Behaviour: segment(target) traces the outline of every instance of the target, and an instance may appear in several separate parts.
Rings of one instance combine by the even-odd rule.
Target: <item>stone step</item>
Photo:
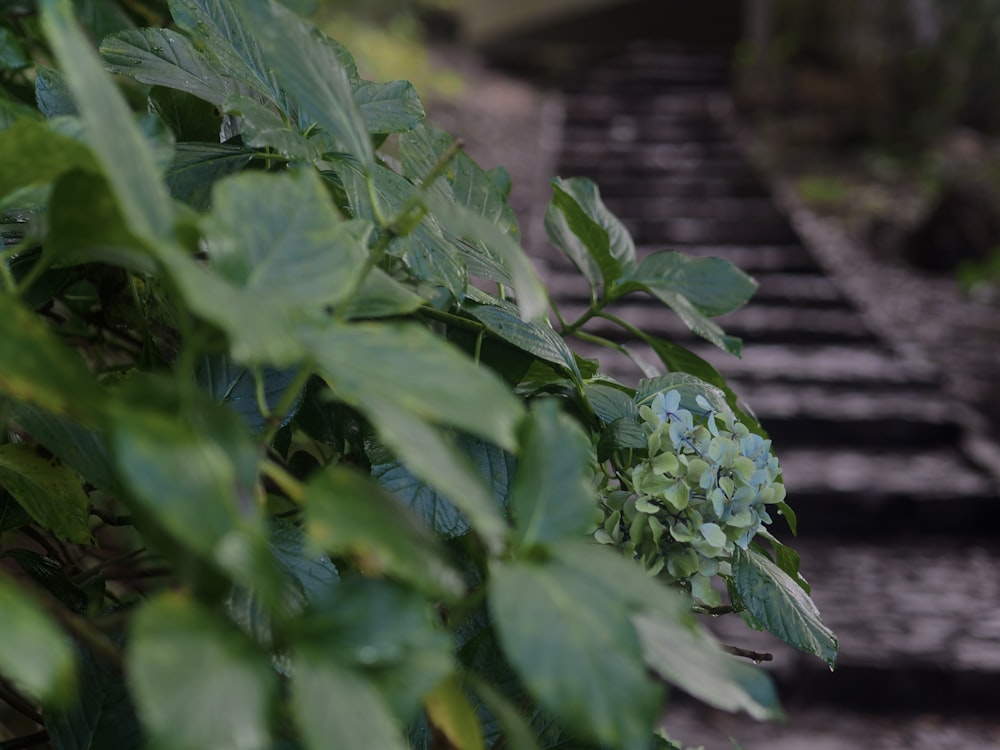
[[[586,142],[608,137],[616,133],[629,133],[633,142],[689,143],[694,142],[705,146],[726,145],[730,148],[737,148],[732,142],[731,137],[710,120],[705,119],[693,124],[689,118],[665,116],[651,117],[622,114],[598,117],[576,117],[563,128],[563,135],[567,142],[581,141]]]
[[[637,242],[647,244],[656,243],[680,245],[718,243],[772,244],[793,243],[799,239],[790,225],[777,219],[709,219],[685,217],[681,218],[637,219],[625,218],[621,220]]]
[[[957,446],[929,448],[820,448],[783,445],[776,441],[773,447],[781,462],[790,504],[799,516],[799,535],[841,538],[878,538],[888,541],[910,531],[945,536],[951,534],[997,533],[1000,528],[1000,504],[995,483],[977,466],[964,457]]]
[[[848,542],[832,539],[784,540],[802,554],[802,573],[812,586],[812,596],[826,624],[838,635],[840,650],[835,671],[831,673],[820,660],[790,648],[769,634],[750,631],[734,615],[717,618],[707,622],[723,642],[775,655],[761,667],[773,675],[784,695],[798,705],[820,702],[861,710],[982,714],[997,718],[998,698],[995,685],[1000,684],[1000,555],[995,538],[946,539],[940,536],[910,535],[894,540]]]
[[[647,175],[640,180],[625,174],[624,169],[614,173],[609,169],[585,169],[563,165],[560,170],[560,177],[578,176],[587,177],[596,183],[602,195],[618,200],[643,199],[651,195],[663,198],[684,198],[688,199],[741,197],[758,198],[769,197],[769,193],[756,174],[748,171],[741,175],[728,174],[723,176],[663,174]]]
[[[617,216],[625,220],[633,219],[684,218],[710,219],[719,221],[750,220],[786,221],[769,196],[728,197],[705,199],[700,197],[655,195],[644,197],[621,197],[609,191],[602,191],[602,198],[607,208]]]

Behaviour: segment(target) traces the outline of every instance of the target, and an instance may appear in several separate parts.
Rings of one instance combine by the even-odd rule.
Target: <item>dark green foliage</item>
[[[362,81],[349,52],[285,6],[269,0],[170,0],[170,28],[138,28],[111,3],[42,0],[31,43],[7,30],[0,67],[34,73],[36,104],[9,97],[0,133],[4,253],[0,270],[0,396],[5,431],[0,450],[0,674],[16,687],[57,748],[200,750],[207,748],[423,748],[674,747],[655,733],[671,684],[717,707],[767,719],[780,711],[766,675],[725,652],[695,618],[690,579],[652,576],[627,555],[626,522],[640,465],[668,466],[651,443],[652,403],[677,403],[711,421],[713,413],[769,458],[759,427],[735,410],[735,396],[712,368],[682,348],[620,323],[653,344],[671,375],[630,386],[604,377],[569,346],[586,324],[628,293],[647,293],[677,312],[696,333],[732,352],[740,345],[711,319],[743,305],[756,284],[726,262],[665,252],[638,261],[632,240],[588,180],[556,180],[547,222],[553,240],[592,284],[592,306],[578,321],[550,323],[546,291],[523,252],[502,173],[481,170],[447,134],[420,123],[423,111],[412,85]],[[749,621],[832,663],[836,646],[797,579],[798,556],[759,527],[776,560],[742,546],[716,571]],[[742,455],[720,470],[726,479],[754,468]],[[398,161],[380,151],[388,134],[398,134]],[[105,36],[100,56],[79,21]],[[723,532],[706,523],[708,542]]]

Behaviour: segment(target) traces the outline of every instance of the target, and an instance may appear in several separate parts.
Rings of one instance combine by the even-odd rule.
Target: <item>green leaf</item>
[[[303,340],[317,364],[320,373],[338,398],[370,415],[373,410],[401,410],[431,422],[452,426],[514,452],[517,446],[515,428],[524,408],[500,380],[424,327],[412,324],[354,323],[347,325],[332,325],[320,332],[303,333]]]
[[[589,179],[579,177],[564,180],[559,178],[553,179],[553,197],[545,216],[545,224],[550,241],[573,261],[594,288],[603,283],[606,290],[621,278],[623,274],[629,274],[636,266],[636,253],[633,241],[626,228],[603,204],[597,186]]]
[[[87,613],[89,600],[85,591],[68,577],[67,571],[61,563],[51,557],[45,556],[26,549],[15,548],[7,550],[2,556],[15,560],[25,573],[43,590],[50,594],[68,609],[79,614]]]
[[[757,289],[758,283],[726,259],[714,257],[691,257],[675,251],[664,251],[645,257],[637,267],[617,284],[616,292],[637,285],[672,306],[671,300],[676,294],[685,297],[698,312],[709,317],[715,317],[732,312],[745,305]]]
[[[780,718],[781,710],[774,687],[766,673],[723,652],[707,632],[696,629],[691,625],[646,613],[637,613],[632,618],[641,640],[646,664],[661,677],[696,698],[716,708],[732,712],[742,710],[759,720]]]
[[[607,460],[618,450],[630,450],[645,451],[648,446],[648,437],[637,420],[630,417],[622,417],[611,422],[601,433],[597,450],[599,460]]]
[[[448,538],[459,536],[469,531],[470,527],[465,515],[443,494],[417,477],[403,464],[398,461],[372,465],[372,475],[385,489],[422,519],[427,526],[443,537]],[[496,507],[506,507],[510,481],[514,471],[514,458],[496,446],[478,439],[463,438],[458,441],[458,447],[471,461],[481,475],[491,483]]]
[[[322,35],[316,27],[282,6],[269,1],[243,5],[248,28],[258,42],[263,60],[270,68],[285,92],[338,143],[354,158],[364,174],[370,174],[375,164],[373,147],[363,116],[354,97],[348,73],[333,47],[325,43]]]
[[[388,250],[392,254],[403,258],[418,277],[435,285],[443,287],[458,301],[465,297],[468,273],[457,249],[445,237],[440,226],[433,217],[425,217],[418,224],[394,239]],[[348,166],[342,166],[337,169],[355,217],[366,219],[378,227],[392,219],[407,206],[418,188],[400,175],[381,165],[376,165],[369,177]]]
[[[646,257],[638,266],[615,283],[610,296],[616,299],[634,291],[646,291],[669,306],[693,332],[729,353],[739,356],[742,344],[738,338],[725,335],[721,327],[709,318],[731,312],[745,304],[757,287],[756,282],[729,262],[718,258],[692,258],[673,251],[666,251]]]
[[[45,726],[54,750],[91,750],[95,748],[114,748],[118,750],[141,750],[146,747],[145,736],[135,711],[124,677],[94,655],[90,650],[78,649],[77,665],[79,682],[72,702],[66,705],[53,705],[44,707]]]
[[[367,130],[373,134],[403,133],[415,127],[424,116],[424,110],[414,85],[407,81],[400,80],[383,83],[363,82],[359,81],[353,84],[353,97],[358,106]]]
[[[540,750],[536,736],[531,727],[516,706],[511,703],[505,695],[495,688],[492,683],[480,678],[473,673],[468,673],[466,678],[472,688],[489,711],[496,719],[507,741],[508,746],[522,750]]]
[[[648,403],[657,393],[675,389],[681,396],[680,407],[696,414],[705,414],[706,410],[698,403],[698,397],[705,399],[714,411],[725,413],[731,412],[725,393],[719,388],[690,373],[680,372],[673,372],[666,375],[641,380],[635,397],[635,404]]]
[[[154,744],[178,750],[263,750],[272,746],[268,719],[277,691],[277,680],[266,655],[257,649],[234,627],[199,607],[182,593],[168,593],[160,596],[143,606],[135,616],[131,632],[127,671],[136,705]]]
[[[361,290],[356,296],[351,298],[345,317],[349,319],[368,319],[386,317],[403,316],[415,311],[425,304],[425,299],[377,267],[370,270],[365,277]]]
[[[206,397],[193,405],[191,414],[152,410],[133,401],[124,401],[114,414],[109,436],[112,453],[123,484],[129,491],[127,501],[151,518],[175,540],[240,580],[253,581],[254,571],[247,568],[247,556],[251,554],[251,540],[257,531],[259,512],[255,498],[257,451],[238,416]],[[145,378],[146,392],[153,392],[156,382]],[[137,385],[135,392],[142,395],[144,389]]]
[[[257,397],[258,377],[251,368],[235,363],[227,354],[221,353],[207,356],[200,362],[195,374],[196,382],[217,401],[226,404],[242,417],[252,432],[258,433],[262,430],[267,420],[260,410]],[[276,370],[272,368],[263,368],[259,373],[260,388],[267,408],[272,409],[279,404],[286,391],[294,381],[297,373],[294,369]],[[305,393],[300,391],[293,404],[293,408],[283,415],[280,426],[285,426],[294,417]]]
[[[29,404],[19,404],[14,406],[12,414],[17,423],[41,444],[75,470],[88,482],[108,494],[117,495],[121,489],[114,472],[107,443],[103,434]]]
[[[310,603],[327,595],[339,580],[339,574],[336,567],[325,553],[313,551],[304,532],[297,526],[282,519],[272,518],[270,522],[271,532],[267,541],[268,547],[284,576],[284,583],[282,599],[282,614],[286,616],[300,613]],[[267,604],[253,589],[246,586],[234,586],[230,593],[226,605],[229,617],[257,642],[269,647],[273,645],[272,638],[272,614],[268,609]]]
[[[691,374],[719,389],[725,394],[727,404],[745,426],[753,432],[767,439],[767,433],[754,416],[739,406],[739,398],[713,366],[697,355],[678,345],[642,332],[638,330],[637,335],[654,350],[666,367],[673,372]]]
[[[562,337],[553,329],[547,320],[529,321],[522,320],[516,308],[512,305],[498,300],[498,304],[485,305],[472,303],[465,306],[465,311],[484,325],[492,333],[501,339],[539,358],[565,369],[578,381],[582,381],[582,377],[573,354]]]
[[[469,702],[460,683],[454,676],[442,682],[427,698],[425,703],[429,721],[447,741],[454,750],[482,750],[484,746],[483,732],[478,717]]]
[[[94,171],[98,168],[92,154],[82,143],[55,132],[46,123],[32,120],[21,120],[0,132],[0,160],[6,167],[0,171],[0,196],[5,196],[20,188],[47,184],[53,181],[60,175],[75,168]]]
[[[292,683],[291,707],[308,750],[327,750],[331,748],[378,748],[382,750],[409,750],[398,721],[372,682],[357,672],[340,664],[324,652],[316,649],[304,649],[293,654],[295,673]]]
[[[793,549],[785,545],[779,540],[767,529],[763,528],[758,530],[758,540],[762,538],[768,540],[774,551],[774,561],[778,567],[794,580],[806,594],[811,594],[811,587],[807,580],[800,574],[800,554]]]
[[[443,553],[427,528],[370,478],[335,466],[319,474],[309,484],[305,501],[307,534],[321,547],[335,554],[353,555],[368,573],[384,573],[413,583],[435,594],[450,597],[460,596],[464,588],[461,577],[445,560]]]
[[[52,703],[62,703],[71,696],[75,688],[74,656],[69,641],[38,603],[5,575],[0,574],[0,611],[3,621],[3,636],[0,640],[0,673],[30,695]]]
[[[533,695],[564,724],[600,742],[617,747],[650,748],[653,728],[662,707],[662,690],[647,676],[636,632],[620,600],[601,588],[595,590],[589,577],[556,559],[545,563],[516,562],[496,564],[492,569],[489,599],[492,615],[505,654]]]
[[[13,443],[0,446],[0,483],[32,517],[41,527],[50,531],[63,540],[84,544],[93,542],[89,525],[89,499],[83,488],[81,478],[73,470],[45,451],[24,443]]]
[[[32,62],[30,57],[26,52],[21,41],[13,30],[5,26],[0,28],[0,68],[7,70],[23,68],[29,66]]]
[[[509,204],[505,193],[487,173],[471,158],[464,152],[459,151],[449,162],[443,176],[427,188],[475,212],[515,240],[519,240],[519,231],[515,215]],[[455,139],[445,132],[422,124],[411,131],[400,136],[400,151],[404,175],[415,183],[420,184],[454,145]]]
[[[224,101],[223,110],[229,114],[238,114],[240,118],[243,143],[257,148],[271,148],[289,159],[314,162],[321,159],[323,151],[321,142],[307,139],[298,129],[288,124],[275,110],[260,103],[248,96],[230,96]]]
[[[0,339],[4,340],[0,352],[0,391],[10,398],[40,407],[54,413],[71,417],[85,422],[98,420],[104,401],[102,391],[77,355],[63,345],[61,341],[41,319],[21,306],[15,299],[5,294],[0,294]]]
[[[367,257],[366,241],[367,229],[362,222],[345,222],[338,215],[316,173],[309,168],[278,174],[247,172],[217,183],[213,196],[213,211],[205,221],[206,250],[218,272],[236,285],[258,305],[263,298],[277,300],[271,304],[295,310],[309,311],[335,304],[353,288]]]
[[[65,82],[64,77],[60,72],[42,65],[36,65],[35,71],[35,92],[37,106],[47,119],[60,116],[77,116],[77,111]]]
[[[736,547],[732,561],[732,582],[749,613],[769,632],[790,645],[822,659],[833,669],[838,648],[837,638],[822,622],[816,606],[799,585],[786,573],[764,555],[752,549],[746,551]]]
[[[164,177],[172,196],[200,210],[208,209],[211,202],[210,198],[212,189],[215,183],[224,177],[240,172],[251,163],[255,151],[239,146],[210,143],[181,143],[177,145],[174,158]]]
[[[145,84],[166,87],[183,91],[219,106],[232,94],[241,90],[239,84],[229,76],[222,73],[219,64],[211,55],[196,47],[188,38],[168,29],[141,28],[125,30],[107,37],[101,42],[100,53],[109,71],[129,76]]]
[[[514,515],[517,545],[523,548],[560,541],[569,537],[583,536],[591,523],[598,502],[589,482],[594,462],[589,439],[572,419],[559,411],[558,402],[550,399],[538,402],[526,427],[521,456],[511,493],[511,506]]]
[[[86,36],[74,19],[73,9],[69,0],[42,0],[42,26],[54,52],[86,129],[88,143],[103,168],[131,231],[138,237],[152,243],[172,236],[174,217],[173,204],[160,176],[153,152],[135,121],[127,104],[109,78]]]
[[[599,383],[587,383],[584,387],[584,393],[596,415],[603,423],[610,423],[623,418],[627,419],[638,420],[638,410],[633,399],[618,387],[612,385]]]

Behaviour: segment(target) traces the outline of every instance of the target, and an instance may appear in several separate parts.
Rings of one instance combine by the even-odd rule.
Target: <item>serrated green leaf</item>
[[[65,705],[46,706],[44,710],[45,726],[54,750],[91,750],[104,747],[119,750],[141,750],[146,747],[146,738],[138,719],[124,677],[95,656],[89,649],[77,649],[78,685],[72,702]]]
[[[354,555],[369,573],[385,573],[413,583],[434,593],[450,597],[458,596],[463,590],[462,578],[446,561],[436,541],[422,524],[370,478],[335,466],[319,474],[310,481],[305,502],[307,532],[319,547],[338,554]]]
[[[347,325],[332,325],[321,331],[303,333],[303,338],[322,375],[336,396],[367,413],[375,409],[398,409],[435,423],[450,425],[511,451],[516,450],[515,428],[524,408],[499,379],[422,326],[411,324],[354,323]]]
[[[216,106],[180,90],[158,86],[150,88],[147,100],[149,109],[172,133],[176,141],[181,144],[188,143],[215,145],[223,136],[223,116]]]
[[[554,400],[539,401],[533,409],[522,440],[523,448],[511,492],[511,507],[514,516],[516,544],[523,549],[536,545],[551,543],[583,535],[591,522],[598,501],[588,481],[594,460],[588,438],[572,419],[559,411],[558,402]]]
[[[619,600],[600,588],[594,589],[588,576],[556,560],[545,563],[511,562],[492,567],[489,597],[491,612],[503,650],[533,695],[563,723],[579,733],[615,747],[644,748],[651,747],[652,729],[662,707],[662,690],[647,676],[636,632]]]
[[[67,573],[62,564],[51,557],[47,557],[26,549],[15,548],[6,550],[3,556],[14,560],[39,588],[47,592],[70,610],[80,614],[86,613],[89,605],[87,593],[67,577]]]
[[[619,419],[625,418],[638,420],[638,410],[633,399],[620,388],[612,385],[599,383],[587,383],[584,387],[584,393],[595,413],[602,422],[609,423]]]
[[[601,284],[607,289],[635,268],[636,253],[633,241],[626,228],[602,203],[597,186],[590,179],[580,177],[563,180],[559,178],[553,179],[553,197],[545,216],[545,224],[550,241],[573,261],[594,288]]]
[[[715,641],[705,632],[686,624],[645,613],[633,615],[633,622],[639,634],[647,664],[661,677],[698,699],[716,708],[733,712],[742,710],[759,720],[781,717],[781,710],[774,687],[766,673],[723,652]]]
[[[254,647],[238,629],[199,607],[182,593],[167,593],[145,604],[135,616],[131,631],[127,670],[130,685],[140,715],[153,743],[179,750],[263,750],[272,746],[268,719],[277,691],[277,680],[266,655]]]
[[[337,143],[353,157],[364,174],[370,174],[375,164],[373,147],[363,116],[354,97],[348,71],[332,46],[324,42],[323,36],[316,27],[282,6],[269,1],[243,5],[246,24],[259,45],[261,56],[286,93]]]
[[[18,502],[41,527],[50,531],[63,540],[84,544],[92,542],[89,524],[89,498],[83,489],[82,482],[78,474],[53,456],[30,445],[19,442],[0,446],[0,483]]]
[[[732,561],[732,581],[749,613],[769,632],[790,645],[822,659],[833,669],[837,655],[838,641],[832,631],[822,623],[819,612],[810,598],[792,578],[764,555],[756,551],[736,548]]]
[[[221,353],[205,357],[196,369],[195,378],[199,385],[218,402],[226,404],[242,417],[252,432],[259,433],[268,419],[260,411],[257,398],[258,377],[249,367],[233,362],[228,355]],[[276,408],[295,379],[297,371],[293,369],[277,370],[270,368],[264,368],[259,372],[260,388],[268,409]],[[303,397],[301,390],[296,397],[290,410],[282,416],[281,427],[285,426],[295,415]]]
[[[811,594],[811,586],[800,573],[800,556],[798,552],[780,542],[769,530],[762,528],[758,530],[758,537],[765,539],[770,543],[774,551],[774,561],[778,567],[791,577],[803,590],[807,594]]]
[[[561,367],[569,372],[578,382],[583,380],[573,354],[562,337],[556,332],[546,320],[523,320],[516,307],[498,300],[496,304],[485,305],[472,303],[465,306],[465,311],[484,325],[491,332],[503,340],[537,357]]]
[[[116,409],[109,432],[109,443],[122,483],[128,490],[127,503],[151,518],[175,540],[236,578],[254,583],[259,571],[249,568],[254,542],[262,532],[259,526],[259,511],[255,498],[257,449],[238,416],[205,397],[190,414],[153,410],[128,400]],[[154,381],[145,380],[151,392],[155,387]]]
[[[71,696],[75,686],[74,656],[69,641],[38,603],[5,575],[0,574],[0,620],[3,636],[0,640],[0,672],[28,694],[51,703],[61,703]]]
[[[36,65],[35,72],[35,94],[37,107],[48,119],[59,116],[72,116],[78,114],[62,74],[58,71],[43,65]]]
[[[416,126],[424,116],[424,110],[416,90],[412,83],[403,79],[384,83],[364,82],[359,81],[354,84],[353,97],[359,108],[366,128],[372,134],[402,133],[410,130]]]
[[[496,226],[499,230],[517,240],[520,236],[516,218],[503,191],[481,167],[465,153],[460,151],[449,162],[442,177],[427,188],[475,212]],[[455,143],[454,138],[445,132],[422,124],[411,131],[400,136],[400,150],[404,176],[416,183],[421,183]]]
[[[99,431],[86,428],[74,422],[29,404],[16,404],[12,414],[15,421],[37,441],[75,470],[87,481],[108,494],[116,495],[121,489],[114,472],[106,440]]]
[[[633,450],[646,451],[648,444],[648,437],[637,420],[631,417],[622,417],[611,422],[602,430],[597,449],[598,460],[607,460],[618,450]]]
[[[667,368],[673,372],[691,374],[719,389],[725,394],[727,404],[745,426],[753,432],[767,439],[767,433],[752,414],[739,406],[739,398],[713,366],[697,355],[681,346],[645,333],[638,330],[637,335],[652,348]]]
[[[88,143],[102,167],[131,230],[137,237],[154,244],[172,236],[174,219],[173,205],[165,186],[161,180],[154,153],[137,125],[125,100],[112,83],[88,40],[74,18],[73,8],[69,0],[43,0],[41,4],[43,29],[52,47],[86,129]]]
[[[316,162],[321,158],[323,151],[320,142],[308,139],[296,128],[291,126],[273,109],[261,104],[249,96],[229,96],[223,103],[222,108],[226,113],[239,115],[240,119],[243,144],[258,148],[270,148],[292,160]]]
[[[666,303],[665,297],[675,294],[683,296],[702,314],[709,317],[715,317],[732,312],[745,305],[757,289],[758,283],[726,259],[715,257],[692,257],[676,251],[665,251],[646,256],[634,271],[621,280],[620,287],[626,288],[633,284],[639,284]]]
[[[467,270],[455,246],[446,239],[437,221],[432,217],[424,217],[422,221],[405,234],[395,237],[387,252],[404,259],[415,275],[432,284],[443,287],[458,301],[465,297],[467,282]],[[384,166],[376,165],[369,177],[348,166],[338,168],[337,173],[342,181],[355,217],[365,219],[377,226],[391,219],[406,207],[418,188],[401,176]]]
[[[372,682],[354,670],[343,666],[323,652],[310,649],[297,652],[293,655],[295,663],[295,674],[292,684],[291,704],[293,713],[308,750],[327,750],[332,747],[343,748],[378,748],[382,750],[409,750],[398,720]]]
[[[470,530],[468,521],[462,512],[443,494],[417,477],[403,464],[397,461],[372,465],[372,474],[381,485],[423,520],[426,525],[445,538],[460,536]],[[481,475],[491,484],[496,507],[506,507],[509,487],[515,464],[513,457],[496,446],[481,440],[466,437],[459,440],[458,447],[471,461]]]
[[[209,209],[211,192],[215,183],[225,177],[241,171],[251,163],[254,152],[241,146],[210,143],[182,143],[177,144],[174,159],[165,175],[166,182],[173,197],[186,203],[199,210]]]
[[[681,396],[680,407],[696,414],[704,414],[705,410],[697,401],[698,397],[704,398],[715,412],[729,413],[732,411],[726,398],[726,394],[719,388],[690,373],[682,372],[673,372],[666,375],[640,380],[635,397],[635,404],[647,403],[658,393],[669,390],[676,390]]]
[[[414,312],[425,304],[426,300],[408,287],[397,281],[377,267],[369,271],[358,294],[351,298],[345,314],[346,319],[366,319],[401,316]]]
[[[86,422],[98,421],[104,400],[102,391],[77,355],[63,345],[61,341],[41,319],[21,306],[15,299],[5,294],[0,294],[0,339],[4,340],[0,352],[0,391],[10,398]]]
[[[218,272],[239,287],[259,305],[262,297],[278,298],[285,307],[313,309],[335,304],[352,289],[365,263],[367,230],[362,222],[344,222],[337,213],[314,170],[302,169],[277,175],[262,173],[244,173],[217,183],[213,196],[213,210],[205,221],[206,251]]]
[[[108,70],[131,77],[145,84],[166,87],[186,92],[215,105],[219,106],[231,95],[241,90],[238,82],[222,72],[218,63],[210,54],[196,47],[187,37],[168,29],[143,28],[125,30],[107,37],[101,43],[100,52]]]

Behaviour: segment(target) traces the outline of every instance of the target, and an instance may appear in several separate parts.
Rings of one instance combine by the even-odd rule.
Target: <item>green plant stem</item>
[[[300,504],[304,501],[305,495],[305,485],[299,480],[277,464],[271,461],[264,461],[261,465],[261,471],[263,475],[272,481],[286,494],[289,499],[296,503]]]
[[[338,306],[335,315],[336,320],[343,320],[350,305],[360,292],[369,273],[381,263],[392,241],[398,237],[407,235],[409,230],[406,225],[416,226],[426,213],[426,209],[422,204],[423,195],[433,182],[442,175],[450,162],[461,150],[465,144],[459,139],[452,144],[432,167],[421,182],[391,219],[386,221],[380,216],[379,205],[375,195],[372,180],[367,180],[371,199],[383,231],[377,242],[371,249],[352,287]],[[416,220],[407,221],[415,210],[421,214]]]
[[[757,663],[773,660],[773,655],[766,652],[759,652],[729,645],[722,645],[723,651],[736,656],[749,659]]]

